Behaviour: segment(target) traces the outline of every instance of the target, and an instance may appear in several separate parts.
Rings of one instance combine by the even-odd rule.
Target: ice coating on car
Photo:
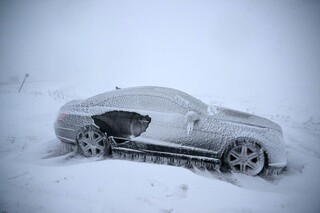
[[[281,127],[277,124],[267,119],[254,115],[251,114],[238,111],[222,107],[219,107],[216,113],[215,113],[216,118],[219,119],[232,122],[241,124],[254,126],[262,128],[269,128],[277,131],[281,133],[282,135],[282,132]]]
[[[221,164],[224,151],[235,141],[244,139],[252,141],[260,147],[266,155],[267,162],[270,168],[281,169],[286,165],[286,157],[281,128],[276,124],[264,118],[257,116],[221,107],[210,106],[187,94],[173,89],[158,87],[135,87],[110,91],[82,101],[71,102],[61,107],[55,127],[58,138],[66,143],[77,143],[77,136],[84,126],[93,126],[97,127],[108,136],[112,138],[112,148],[115,154],[122,157],[121,152],[130,153],[137,153],[140,157],[144,155],[161,156],[165,155],[171,158],[188,158],[187,162],[197,159],[201,165],[213,163],[217,165]],[[203,157],[215,161],[202,161]]]
[[[116,90],[111,91],[100,94],[86,100],[81,103],[83,106],[92,106],[102,104],[106,101],[110,100],[117,97],[122,97],[123,101],[121,102],[124,103],[126,98],[130,97],[131,95],[134,96],[138,95],[143,96],[156,97],[160,97],[166,99],[172,100],[176,102],[189,107],[201,113],[207,113],[207,105],[200,100],[185,93],[175,89],[160,87],[156,87],[147,86],[143,87],[139,87],[127,88]],[[161,109],[161,105],[159,105],[159,109]],[[145,105],[147,105],[151,102],[149,102]],[[140,105],[143,107],[143,104]]]

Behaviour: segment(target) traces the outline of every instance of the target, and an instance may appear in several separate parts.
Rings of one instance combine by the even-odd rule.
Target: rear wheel
[[[241,139],[243,140],[238,140],[232,143],[227,149],[224,155],[223,160],[225,167],[233,172],[241,173],[249,175],[254,176],[258,174],[263,170],[265,163],[265,157],[264,152],[260,145],[251,140],[245,139]]]
[[[87,157],[102,156],[110,153],[110,144],[106,135],[97,128],[92,126],[90,126],[83,128],[83,129],[79,134],[77,138],[78,145],[80,153]]]

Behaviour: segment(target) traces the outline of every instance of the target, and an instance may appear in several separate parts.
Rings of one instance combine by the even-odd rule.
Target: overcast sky
[[[66,0],[62,1],[20,0],[0,0],[0,65],[1,83],[16,77],[22,78],[26,72],[30,73],[30,80],[71,80],[87,82],[108,83],[120,86],[151,85],[158,85],[215,94],[227,88],[230,93],[271,94],[295,94],[319,100],[320,91],[320,1],[305,0],[293,1],[278,0],[274,1],[247,0],[207,1],[174,0],[144,1],[94,1]]]

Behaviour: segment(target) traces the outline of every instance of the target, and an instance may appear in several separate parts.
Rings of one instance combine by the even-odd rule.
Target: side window
[[[140,96],[140,98],[139,102],[142,109],[155,111],[159,112],[172,113],[176,113],[183,114],[187,113],[188,109],[184,107],[178,103],[172,100],[166,98],[154,96],[149,96],[145,95],[147,96]]]
[[[119,108],[128,108],[139,109],[139,102],[137,98],[137,96],[131,96],[125,95],[127,96],[120,96],[112,98],[109,99],[102,102],[97,105],[99,106],[103,106]]]
[[[163,112],[168,113],[174,113],[185,114],[188,110],[188,109],[177,103],[169,99],[167,99],[162,97],[143,95],[127,95],[125,96],[115,97],[98,104],[100,106],[116,107],[117,108],[135,109],[151,111]]]

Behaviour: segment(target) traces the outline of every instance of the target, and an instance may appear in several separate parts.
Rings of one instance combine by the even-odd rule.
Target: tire
[[[264,151],[260,145],[253,140],[247,139],[238,139],[229,145],[226,150],[223,156],[223,166],[228,170],[232,172],[245,174],[250,176],[254,176],[259,174],[263,170],[265,165],[266,159]]]
[[[95,157],[109,155],[111,154],[111,148],[107,135],[102,132],[97,128],[93,126],[87,126],[82,129],[78,135],[77,138],[78,149],[80,153],[86,157]]]

